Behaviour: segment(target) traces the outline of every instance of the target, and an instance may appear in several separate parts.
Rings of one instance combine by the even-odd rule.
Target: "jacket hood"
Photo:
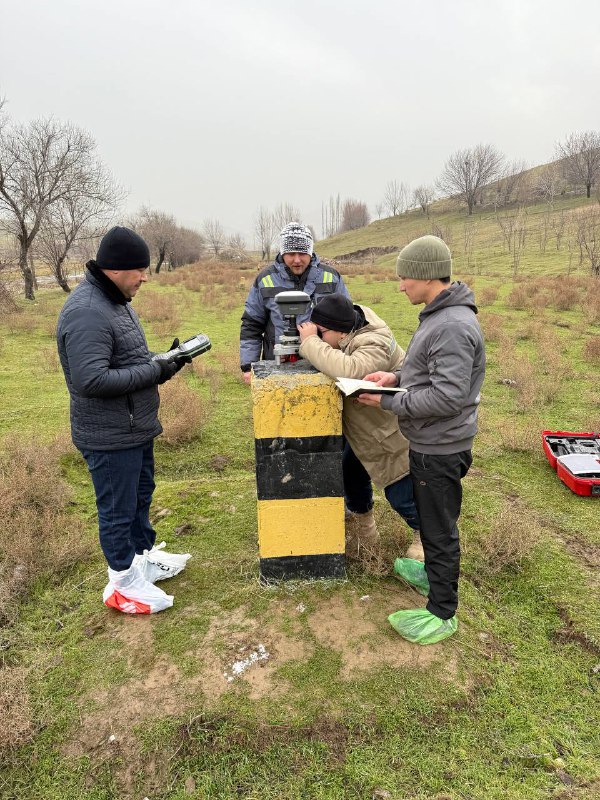
[[[429,304],[419,313],[419,320],[442,309],[457,306],[465,306],[469,308],[476,314],[478,313],[473,291],[464,283],[460,281],[454,281],[448,288],[444,290]]]

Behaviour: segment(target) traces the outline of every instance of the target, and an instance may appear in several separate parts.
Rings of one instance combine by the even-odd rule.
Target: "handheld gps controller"
[[[178,347],[164,353],[160,353],[152,355],[152,360],[165,360],[172,361],[184,357],[193,358],[211,349],[211,343],[209,338],[203,334],[198,334],[180,343]]]

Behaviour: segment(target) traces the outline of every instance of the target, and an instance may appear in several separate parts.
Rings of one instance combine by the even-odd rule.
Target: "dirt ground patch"
[[[82,714],[81,724],[72,739],[62,747],[63,754],[70,757],[88,756],[91,760],[90,780],[102,764],[110,763],[123,796],[129,796],[142,758],[135,728],[146,720],[184,716],[188,711],[201,705],[209,712],[225,693],[243,690],[250,698],[277,697],[284,703],[290,690],[288,682],[278,673],[281,666],[290,662],[307,662],[318,646],[329,648],[340,654],[342,666],[340,676],[344,680],[355,679],[363,672],[384,665],[424,669],[438,659],[444,645],[436,645],[425,648],[410,644],[388,630],[387,615],[401,608],[411,608],[422,604],[422,599],[400,585],[383,584],[369,595],[338,593],[317,600],[312,610],[293,597],[274,600],[265,619],[256,619],[243,607],[228,613],[216,613],[200,643],[186,654],[186,662],[198,663],[197,675],[184,675],[176,663],[163,653],[154,653],[154,616],[124,618],[120,625],[103,627],[101,634],[119,638],[132,673],[139,676],[119,686],[99,690],[87,698],[93,705],[93,710]],[[455,653],[444,651],[443,667],[451,678],[456,677]],[[153,766],[144,761],[144,773],[151,774]]]

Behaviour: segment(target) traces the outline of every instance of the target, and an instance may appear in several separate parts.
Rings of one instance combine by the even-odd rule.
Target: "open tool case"
[[[549,431],[542,431],[543,448],[550,465],[555,469],[560,480],[575,493],[582,496],[600,497],[600,434],[589,432],[581,432]]]

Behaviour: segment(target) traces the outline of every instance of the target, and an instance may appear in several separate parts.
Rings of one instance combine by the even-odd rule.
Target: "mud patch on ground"
[[[249,696],[253,699],[279,694],[285,690],[285,683],[275,681],[275,672],[279,666],[289,661],[306,660],[312,652],[311,644],[298,637],[298,629],[289,634],[282,632],[277,624],[264,625],[258,620],[246,616],[246,610],[242,608],[228,614],[221,614],[213,619],[201,646],[196,652],[201,668],[200,681],[208,703],[213,703],[226,691],[236,687],[242,680],[249,688]]]
[[[411,644],[397,635],[389,636],[387,616],[401,608],[415,607],[414,593],[400,589],[396,592],[378,592],[362,598],[348,598],[334,596],[319,604],[319,608],[310,616],[308,623],[315,638],[319,643],[340,652],[343,665],[341,675],[343,679],[357,678],[357,671],[371,669],[382,665],[424,668],[437,661],[442,645],[423,647]],[[457,671],[453,657],[445,659],[446,669],[453,674]]]

